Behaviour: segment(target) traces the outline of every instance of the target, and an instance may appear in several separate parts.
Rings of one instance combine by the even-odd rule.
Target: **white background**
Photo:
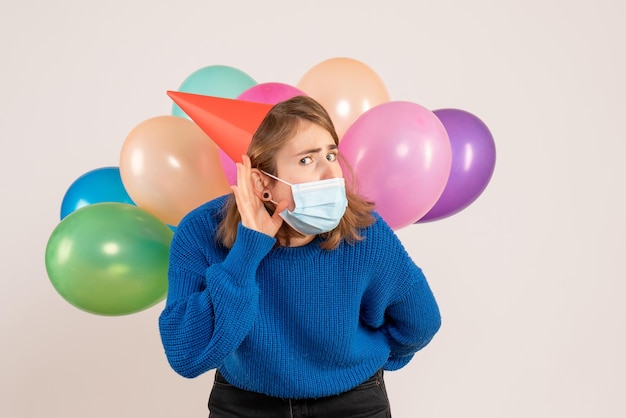
[[[620,0],[550,0],[328,1],[118,1],[41,1],[5,2],[0,13],[1,258],[0,317],[0,417],[203,417],[213,374],[190,381],[176,375],[167,365],[158,335],[157,322],[163,303],[136,315],[110,318],[89,314],[70,306],[54,291],[45,271],[44,254],[47,240],[59,221],[60,204],[67,189],[77,177],[94,168],[118,165],[121,146],[132,128],[149,117],[170,114],[171,102],[164,91],[176,89],[189,74],[204,66],[222,64],[241,69],[259,82],[277,81],[295,85],[307,70],[325,59],[342,56],[358,59],[374,69],[386,84],[392,99],[413,101],[431,109],[455,107],[478,115],[495,135],[498,156],[495,172],[487,189],[473,205],[449,219],[402,228],[398,234],[417,263],[422,266],[439,301],[444,319],[440,333],[406,368],[386,375],[394,417],[625,417],[626,353],[623,261],[626,248],[625,205],[626,25],[626,7]]]

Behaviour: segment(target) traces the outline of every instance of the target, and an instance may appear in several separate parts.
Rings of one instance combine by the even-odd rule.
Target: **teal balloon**
[[[89,313],[111,316],[127,315],[144,310],[165,299],[167,292],[167,275],[169,250],[173,234],[172,230],[155,216],[136,206],[123,203],[107,202],[85,206],[71,213],[60,222],[51,234],[46,247],[45,260],[47,274],[56,291],[70,304]]]
[[[121,178],[119,167],[101,167],[87,172],[76,179],[69,187],[64,196],[61,206],[61,219],[80,208],[95,203],[110,202],[125,203],[134,205],[133,201],[126,191]]]
[[[178,90],[183,92],[225,98],[230,98],[234,99],[247,89],[256,85],[257,83],[253,78],[246,73],[234,67],[222,65],[212,65],[200,69],[192,73],[183,81]],[[187,117],[186,113],[177,105],[174,103],[172,109],[172,116]]]

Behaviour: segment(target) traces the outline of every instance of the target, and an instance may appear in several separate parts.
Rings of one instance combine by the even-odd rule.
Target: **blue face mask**
[[[294,210],[285,209],[280,214],[284,221],[297,231],[305,235],[315,235],[333,230],[339,223],[348,205],[345,188],[345,182],[343,178],[336,178],[296,184],[292,184],[270,174],[263,172],[268,176],[289,185],[291,189],[295,206]]]

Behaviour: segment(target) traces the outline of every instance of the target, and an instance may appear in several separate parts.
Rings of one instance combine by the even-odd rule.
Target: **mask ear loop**
[[[270,177],[287,185],[291,186],[291,184],[281,179],[262,170],[258,170],[269,177]],[[273,199],[269,199],[269,202],[274,203],[272,204],[278,205],[278,202],[274,201]],[[263,195],[264,199],[265,198],[269,197],[269,193],[265,192]]]
[[[284,180],[277,177],[262,170],[258,170],[261,172],[270,177],[287,185],[292,186],[292,184],[287,182]]]

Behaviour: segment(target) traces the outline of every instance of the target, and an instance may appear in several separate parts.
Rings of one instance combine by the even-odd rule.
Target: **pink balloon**
[[[430,210],[437,201],[445,188],[451,170],[451,146],[446,130],[441,122],[433,112],[415,103],[400,101],[391,101],[376,106],[362,114],[347,130],[339,146],[341,152],[353,169],[361,188],[360,193],[366,198],[375,202],[377,211],[392,229],[396,230],[414,223]]]
[[[268,104],[275,104],[293,97],[301,95],[306,95],[304,92],[297,88],[287,84],[276,82],[267,82],[258,84],[249,88],[240,94],[237,98],[238,100],[242,100]]]
[[[227,181],[230,185],[236,185],[237,183],[236,165],[234,161],[228,156],[228,154],[221,149],[219,149],[219,158],[222,169],[226,177]]]

